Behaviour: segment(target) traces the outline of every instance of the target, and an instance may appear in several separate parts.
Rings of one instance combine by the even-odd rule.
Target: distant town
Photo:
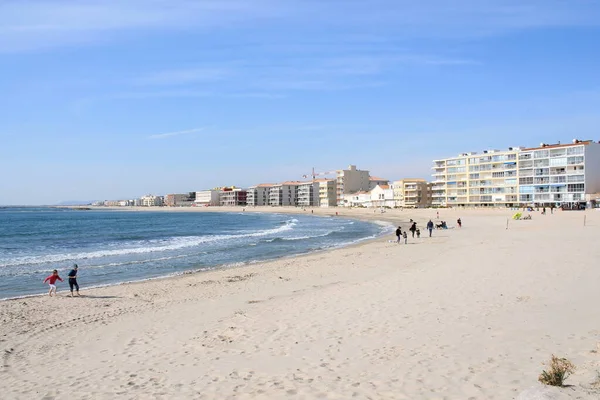
[[[462,153],[455,157],[434,160],[432,168],[432,180],[409,178],[392,181],[371,175],[370,171],[357,169],[354,164],[345,169],[304,175],[305,181],[288,181],[280,183],[262,183],[246,188],[227,186],[204,190],[162,195],[147,195],[134,199],[96,201],[92,206],[121,207],[202,207],[231,206],[252,207],[258,206],[406,208],[449,207],[502,207],[553,206],[565,209],[582,209],[600,204],[600,144],[591,140],[575,140],[571,143],[542,144],[535,148],[510,147],[506,150],[486,150],[480,153],[472,152]]]

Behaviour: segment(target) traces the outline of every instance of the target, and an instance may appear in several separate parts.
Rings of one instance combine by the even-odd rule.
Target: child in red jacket
[[[56,294],[57,289],[55,284],[56,280],[61,280],[59,281],[63,282],[63,279],[58,275],[58,271],[53,269],[53,273],[44,280],[44,283],[48,282],[50,288],[48,293],[50,297],[51,295],[52,297],[52,293]]]

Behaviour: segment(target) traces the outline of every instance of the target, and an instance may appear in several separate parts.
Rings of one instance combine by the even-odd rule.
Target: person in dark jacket
[[[427,224],[427,228],[429,232],[429,237],[433,236],[432,235],[432,233],[434,226],[434,225],[432,221],[433,220],[429,220],[429,222]]]
[[[401,240],[402,234],[401,228],[400,226],[396,229],[396,233],[395,231],[397,238],[397,242],[399,245]]]
[[[414,238],[416,230],[417,230],[417,224],[418,223],[414,222],[413,223],[409,229],[411,231],[412,235],[413,239]]]
[[[77,295],[78,296],[80,296],[79,291],[79,286],[77,280],[78,265],[74,264],[72,269],[71,270],[68,274],[68,281],[70,288],[71,293],[71,297],[74,297],[73,290],[75,287]]]

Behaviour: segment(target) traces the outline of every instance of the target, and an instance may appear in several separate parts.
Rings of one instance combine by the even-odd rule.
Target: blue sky
[[[354,164],[384,178],[429,177],[431,160],[463,152],[574,139],[600,139],[600,2],[592,0],[467,0],[451,2],[444,0],[252,0],[5,0],[0,2],[0,188],[0,204],[51,204],[66,200],[112,199],[190,191],[224,185],[248,186],[256,183],[298,179],[312,169],[331,170]]]

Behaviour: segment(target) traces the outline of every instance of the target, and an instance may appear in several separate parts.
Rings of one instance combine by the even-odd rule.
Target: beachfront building
[[[340,170],[336,171],[336,201],[338,206],[342,206],[347,205],[344,200],[349,200],[343,195],[359,192],[365,192],[370,190],[370,176],[369,171],[363,170],[358,170],[355,165],[350,165],[347,170]]]
[[[314,181],[317,182],[319,186],[319,203],[318,203],[320,207],[334,207],[337,205],[336,190],[336,181],[327,179],[318,179]]]
[[[378,185],[370,191],[370,202],[365,206],[370,207],[388,207],[393,208],[395,205],[394,192],[392,188],[388,185]]]
[[[575,140],[571,144],[543,144],[537,148],[527,148],[520,151],[518,156],[519,202],[523,204],[533,204],[541,206],[558,205],[569,208],[577,208],[584,207],[586,202],[586,194],[592,194],[600,191],[600,144],[592,141]]]
[[[367,191],[359,191],[357,192],[343,195],[342,203],[344,207],[368,207],[371,203],[371,193]]]
[[[141,206],[148,207],[158,206],[162,206],[163,204],[163,197],[161,196],[157,196],[149,194],[140,198],[140,200]]]
[[[247,206],[247,194],[246,190],[234,187],[225,187],[221,189],[220,196],[220,206]]]
[[[432,190],[432,206],[505,206],[510,207],[526,205],[576,207],[585,201],[585,194],[600,191],[600,144],[592,141],[575,140],[570,144],[543,144],[539,147],[533,148],[512,147],[505,151],[495,150],[487,150],[480,154],[474,153],[464,153],[452,158],[434,160]]]
[[[369,177],[369,190],[372,190],[378,186],[382,186],[389,185],[389,180],[377,177]]]
[[[430,206],[432,201],[431,194],[431,184],[423,179],[404,179],[393,182],[392,186],[394,194],[395,206],[404,208],[425,208]]]
[[[269,205],[274,206],[297,206],[297,197],[298,185],[302,182],[294,181],[289,181],[278,184],[274,184],[269,190]]]
[[[307,182],[302,182],[297,185],[297,205],[301,207],[312,207],[319,206],[319,182],[311,181]]]
[[[213,189],[209,190],[197,191],[195,197],[194,206],[216,206],[220,205],[220,195],[221,191],[217,189]]]
[[[167,194],[164,198],[164,205],[170,207],[176,207],[193,206],[196,196],[196,192],[187,192],[189,193],[175,194]]]
[[[253,186],[247,189],[247,206],[264,206],[269,204],[269,191],[273,184],[258,184],[260,185]]]

